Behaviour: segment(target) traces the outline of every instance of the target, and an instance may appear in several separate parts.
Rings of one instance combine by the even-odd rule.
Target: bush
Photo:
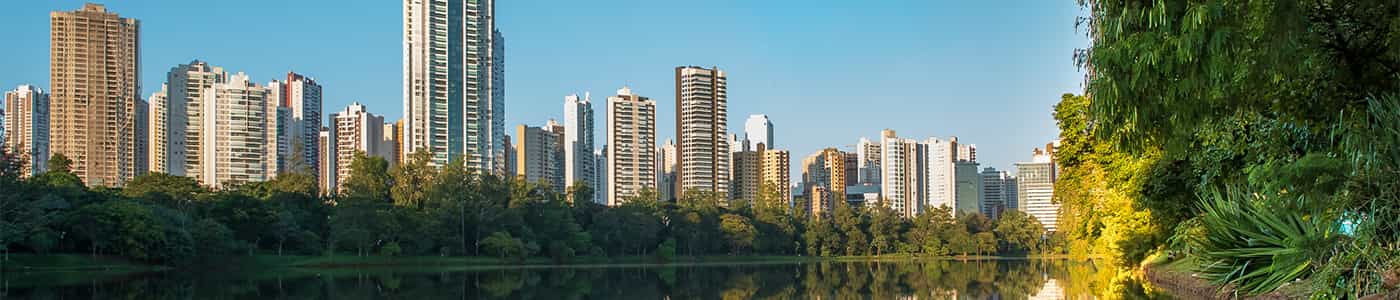
[[[1215,191],[1202,199],[1203,214],[1200,219],[1204,229],[1204,236],[1196,241],[1199,261],[1198,271],[1205,278],[1221,285],[1232,284],[1247,294],[1258,294],[1272,291],[1286,283],[1309,275],[1327,260],[1325,256],[1335,239],[1331,222],[1317,214],[1307,214],[1277,208],[1276,200],[1264,198],[1240,188],[1231,188],[1224,192]]]

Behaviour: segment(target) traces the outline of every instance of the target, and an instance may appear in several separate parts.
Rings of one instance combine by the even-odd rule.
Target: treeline
[[[1043,227],[1031,217],[1014,211],[995,221],[976,214],[955,217],[946,209],[908,220],[885,208],[867,208],[838,205],[829,215],[809,216],[795,209],[769,187],[755,201],[727,201],[714,193],[692,192],[679,202],[658,202],[655,192],[645,191],[615,208],[572,199],[593,199],[587,184],[560,194],[543,184],[479,174],[466,168],[460,159],[441,168],[430,166],[428,153],[420,153],[392,169],[383,158],[356,156],[342,191],[322,198],[312,177],[297,173],[283,174],[271,181],[205,189],[192,178],[160,174],[141,175],[120,189],[85,187],[69,169],[70,160],[55,154],[46,173],[25,180],[18,177],[21,161],[6,153],[0,161],[0,245],[7,252],[115,255],[146,262],[180,265],[212,257],[261,254],[490,256],[516,261],[531,257],[547,257],[561,264],[579,256],[650,256],[664,261],[680,255],[802,255],[821,256],[907,254],[926,256],[961,255],[1015,255],[1043,251],[1063,252],[1063,248],[1043,238]]]

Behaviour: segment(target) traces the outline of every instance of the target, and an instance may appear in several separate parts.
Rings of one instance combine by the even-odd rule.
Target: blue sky
[[[887,0],[847,1],[741,0],[679,1],[634,0],[552,1],[541,0],[502,0],[497,4],[498,25],[506,37],[507,123],[511,128],[520,123],[540,125],[550,118],[562,119],[563,96],[591,90],[598,116],[598,144],[603,144],[604,99],[624,85],[658,102],[658,142],[674,136],[674,66],[686,65],[717,66],[729,72],[730,128],[741,131],[748,114],[767,114],[774,121],[776,146],[793,151],[795,173],[800,159],[822,148],[853,146],[860,137],[877,138],[881,128],[895,129],[901,137],[958,136],[961,141],[978,145],[981,164],[1007,170],[1058,134],[1050,110],[1061,94],[1080,91],[1082,74],[1072,63],[1072,51],[1087,42],[1074,28],[1074,17],[1082,13],[1072,0],[974,1]],[[244,0],[240,1],[104,0],[109,10],[142,21],[142,95],[158,90],[169,68],[198,58],[265,82],[293,70],[315,77],[324,87],[327,114],[358,100],[391,121],[401,116],[401,0]],[[18,0],[0,5],[0,25],[6,37],[0,52],[0,87],[8,89],[27,82],[48,88],[48,12],[78,9],[83,0]]]

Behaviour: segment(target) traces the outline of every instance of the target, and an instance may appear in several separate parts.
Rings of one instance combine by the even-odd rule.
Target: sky
[[[1059,134],[1051,110],[1063,93],[1080,93],[1083,73],[1073,64],[1073,50],[1087,45],[1087,39],[1075,27],[1075,18],[1084,12],[1071,0],[962,1],[900,0],[831,1],[763,0],[658,1],[654,0],[503,0],[497,2],[497,25],[506,38],[506,120],[509,134],[517,124],[541,125],[551,118],[562,121],[564,96],[591,91],[597,117],[597,145],[605,144],[605,98],[624,86],[658,102],[658,144],[674,136],[674,67],[683,65],[716,66],[728,73],[730,131],[739,135],[749,114],[767,114],[775,125],[775,147],[792,151],[795,181],[803,158],[827,146],[851,150],[861,136],[877,141],[881,129],[894,129],[901,138],[958,137],[961,142],[976,144],[981,166],[1009,170]],[[315,78],[323,86],[325,114],[342,110],[353,101],[365,104],[371,112],[396,121],[402,114],[402,2],[394,0],[244,0],[238,1],[106,0],[108,10],[141,21],[141,81],[143,98],[157,91],[171,67],[199,59],[265,83],[292,70]],[[0,5],[0,31],[6,36],[0,50],[0,89],[29,83],[48,89],[49,11],[77,10],[84,0],[16,0]]]

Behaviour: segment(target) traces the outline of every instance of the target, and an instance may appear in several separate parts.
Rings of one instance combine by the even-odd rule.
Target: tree
[[[838,201],[836,207],[833,212],[832,217],[838,230],[842,234],[845,245],[845,255],[863,255],[867,249],[866,246],[871,242],[864,230],[867,223],[858,212],[843,201]]]
[[[522,261],[527,253],[523,242],[519,239],[513,237],[507,233],[498,231],[493,233],[485,239],[482,243],[487,252],[496,256],[502,259],[510,259],[514,261]]]
[[[465,195],[468,179],[464,164],[460,159],[453,161],[435,174],[431,162],[432,154],[428,151],[418,151],[409,155],[406,161],[394,167],[392,171],[393,184],[391,188],[391,197],[396,205],[407,206],[422,209],[429,199],[443,200]],[[435,178],[435,175],[451,176],[451,178]]]
[[[350,172],[347,178],[341,179],[344,197],[381,200],[386,202],[389,198],[389,193],[391,182],[388,172],[388,162],[381,157],[368,157],[361,151],[357,151],[353,157],[350,166]]]
[[[177,176],[157,172],[153,172],[136,177],[124,187],[121,193],[125,197],[147,201],[168,206],[189,213],[197,196],[206,191],[193,177]]]
[[[735,214],[726,214],[721,217],[721,227],[724,234],[726,243],[729,247],[731,254],[740,254],[744,253],[752,247],[757,233],[755,228],[748,218]]]
[[[1003,213],[996,222],[994,230],[997,240],[1001,241],[1001,253],[1027,253],[1037,251],[1037,247],[1044,236],[1045,231],[1043,225],[1032,216],[1018,210],[1012,210]]]
[[[905,230],[905,220],[896,212],[886,207],[874,207],[866,210],[870,216],[870,226],[871,242],[870,247],[873,251],[875,255],[879,255],[895,251],[897,245],[902,239],[901,233]]]

